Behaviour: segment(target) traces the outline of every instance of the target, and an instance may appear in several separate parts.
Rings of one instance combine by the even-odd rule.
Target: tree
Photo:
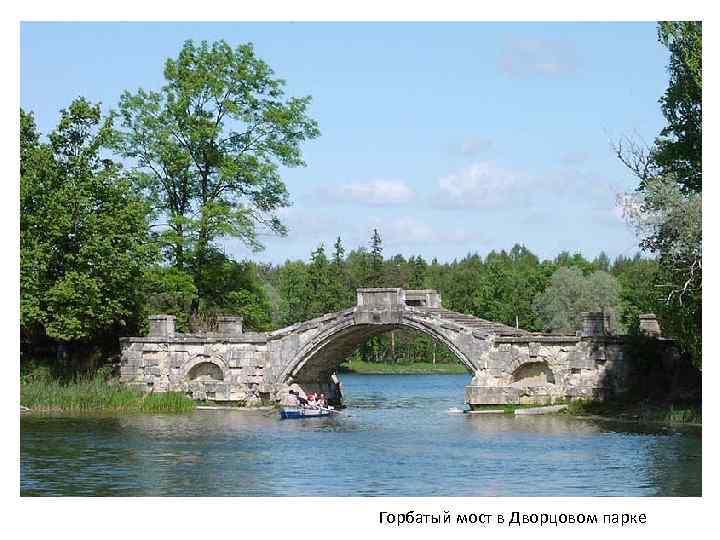
[[[672,336],[677,337],[686,351],[690,352],[696,365],[701,365],[702,319],[702,62],[702,24],[698,22],[663,22],[658,25],[658,38],[670,51],[668,71],[670,77],[668,87],[660,102],[667,123],[651,148],[645,149],[631,142],[619,143],[616,148],[617,157],[639,178],[638,192],[624,197],[619,201],[624,208],[626,219],[636,227],[642,248],[657,256],[659,265],[657,286],[664,294],[665,300],[661,310],[661,323]]]
[[[551,277],[549,286],[541,293],[536,296],[534,304],[546,328],[554,332],[573,333],[581,328],[580,312],[591,311],[602,311],[609,314],[612,328],[617,328],[617,311],[619,303],[617,280],[610,274],[602,271],[597,271],[588,276],[584,276],[579,268],[573,267],[561,267]]]
[[[656,260],[640,258],[639,254],[631,259],[618,258],[613,266],[613,274],[618,279],[620,300],[619,313],[620,323],[632,334],[637,334],[639,330],[639,314],[653,312],[662,317],[663,303],[660,291],[657,286],[658,278],[658,264]]]
[[[374,229],[371,240],[370,261],[370,265],[368,277],[368,286],[373,287],[379,287],[382,285],[383,277],[383,266],[382,241],[377,229]]]
[[[333,263],[335,267],[336,271],[339,271],[343,267],[345,250],[343,246],[342,241],[340,236],[338,236],[334,245]]]
[[[303,261],[287,261],[284,266],[280,269],[279,274],[280,316],[281,325],[285,326],[297,323],[308,319],[307,312],[307,272]]]
[[[140,283],[157,254],[156,246],[149,234],[149,207],[135,193],[120,165],[106,157],[114,136],[112,118],[101,116],[100,106],[79,97],[62,111],[58,126],[49,136],[49,143],[41,143],[32,116],[21,110],[21,178],[20,201],[21,231],[21,329],[27,343],[49,338],[58,343],[99,343],[103,337],[113,337],[136,328],[142,300]]]
[[[656,140],[652,155],[652,160],[656,166],[660,175],[672,175],[683,188],[695,192],[702,192],[702,21],[659,22],[658,35],[660,42],[670,50],[668,73],[670,78],[668,88],[660,100],[661,108],[667,123]]]
[[[593,263],[589,261],[580,253],[576,253],[572,255],[568,252],[564,251],[557,256],[554,261],[555,265],[559,267],[563,266],[579,268],[586,276],[595,270]]]
[[[125,157],[133,160],[136,181],[167,221],[167,228],[163,235],[169,261],[181,271],[189,267],[201,298],[204,293],[202,276],[216,240],[221,237],[236,237],[255,250],[262,247],[257,237],[257,228],[261,227],[275,233],[284,234],[285,230],[275,211],[288,205],[288,193],[279,173],[279,166],[295,167],[304,165],[300,144],[319,135],[317,123],[306,115],[311,97],[285,98],[283,80],[276,78],[268,65],[256,56],[250,43],[232,49],[225,41],[195,43],[187,40],[176,59],[167,59],[164,71],[166,84],[158,91],[123,92],[119,106],[123,129],[118,145]]]
[[[343,246],[341,238],[338,236],[334,245],[334,250],[332,262],[332,274],[334,274],[331,280],[332,311],[335,311],[347,308],[354,304],[355,296],[355,291],[350,287],[345,260],[345,250]]]
[[[643,191],[634,197],[625,199],[625,218],[636,227],[642,248],[657,255],[659,266],[658,280],[656,284],[658,295],[663,297],[665,305],[662,310],[666,315],[663,321],[665,328],[682,342],[687,350],[692,353],[695,363],[701,362],[702,328],[702,197],[700,193],[686,190],[678,183],[665,177],[647,178]]]
[[[597,270],[601,270],[605,272],[610,272],[610,260],[607,254],[602,250],[592,263],[593,267]]]
[[[411,273],[409,281],[409,285],[411,289],[422,289],[425,287],[425,283],[428,266],[425,260],[419,254],[418,256],[410,258],[409,263],[411,267]]]
[[[334,307],[334,301],[331,281],[332,281],[330,264],[325,253],[324,245],[321,243],[318,247],[311,255],[311,262],[307,269],[307,286],[306,291],[308,296],[306,300],[308,305],[307,318],[313,318],[332,311]]]
[[[209,250],[207,268],[200,283],[204,293],[200,300],[198,316],[205,321],[198,321],[201,330],[214,325],[215,318],[222,315],[239,315],[243,317],[243,326],[249,330],[262,331],[271,329],[271,306],[265,289],[258,276],[257,265],[251,261],[237,262],[218,250]]]

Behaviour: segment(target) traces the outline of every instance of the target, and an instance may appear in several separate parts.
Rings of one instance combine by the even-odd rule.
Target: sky
[[[185,40],[224,40],[233,46],[252,41],[256,52],[286,82],[287,96],[313,96],[309,114],[318,122],[322,135],[302,146],[306,167],[281,170],[293,204],[279,213],[290,231],[285,238],[262,236],[266,249],[256,254],[236,240],[223,241],[226,252],[235,258],[277,263],[290,259],[306,259],[321,242],[329,253],[338,235],[348,250],[367,245],[374,227],[380,232],[386,257],[399,253],[446,261],[523,244],[542,258],[552,258],[562,251],[579,252],[592,259],[602,250],[612,257],[637,253],[637,238],[616,204],[618,195],[635,189],[637,181],[618,161],[611,144],[624,136],[651,143],[665,123],[657,102],[667,86],[667,51],[657,41],[655,23],[23,23],[21,27],[21,107],[34,112],[39,129],[45,134],[57,124],[59,111],[80,95],[115,109],[122,91],[141,88],[157,90],[164,84],[162,70],[165,59],[176,56]]]

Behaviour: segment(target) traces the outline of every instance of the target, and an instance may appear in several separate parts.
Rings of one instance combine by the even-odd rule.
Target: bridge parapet
[[[355,324],[367,324],[378,325],[399,324],[402,319],[405,306],[405,291],[400,288],[365,288],[357,290],[357,305],[354,311],[354,320]]]
[[[381,306],[394,306],[405,305],[405,290],[401,288],[361,288],[357,290],[357,306],[363,308],[371,308]]]
[[[442,308],[441,294],[437,291],[432,289],[420,289],[416,290],[405,290],[405,303],[407,306],[431,308]]]
[[[433,308],[442,308],[441,294],[436,290],[432,289],[410,289],[408,290],[400,288],[361,288],[357,290],[357,306],[366,308],[377,306],[406,306]]]

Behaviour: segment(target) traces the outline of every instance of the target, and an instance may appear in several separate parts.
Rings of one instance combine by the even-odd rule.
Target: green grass
[[[643,422],[656,422],[674,424],[702,424],[702,418],[701,405],[693,403],[679,403],[673,404],[611,400],[602,402],[598,401],[575,401],[568,404],[567,414],[578,416],[599,416],[622,420],[631,420]]]
[[[132,412],[149,413],[166,413],[185,412],[193,409],[195,405],[193,401],[181,393],[170,393],[144,394],[123,385],[116,381],[108,380],[100,374],[93,376],[77,376],[69,380],[56,379],[39,370],[21,378],[21,404],[34,412],[95,413],[128,413]]]
[[[347,373],[370,374],[465,374],[469,372],[460,363],[439,363],[433,364],[429,362],[425,363],[374,363],[357,360],[352,360],[352,362],[341,366],[340,371]]]

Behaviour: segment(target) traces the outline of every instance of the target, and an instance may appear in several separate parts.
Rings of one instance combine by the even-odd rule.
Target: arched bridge
[[[486,368],[482,360],[489,347],[488,337],[493,336],[518,336],[529,335],[525,331],[472,316],[451,311],[442,307],[439,293],[433,290],[406,290],[393,288],[377,289],[357,290],[357,305],[353,308],[330,314],[272,333],[270,337],[279,338],[282,344],[281,353],[277,357],[280,369],[274,374],[277,382],[285,382],[291,378],[298,382],[311,383],[325,378],[339,363],[370,338],[384,334],[392,330],[407,329],[424,333],[447,346],[471,374]]]
[[[241,402],[248,405],[279,400],[294,381],[307,389],[325,390],[333,370],[367,339],[397,329],[409,329],[424,333],[447,346],[473,377],[466,389],[466,401],[471,405],[509,403],[544,403],[571,397],[600,397],[623,390],[624,368],[621,340],[605,335],[602,314],[586,314],[584,336],[564,336],[539,334],[444,309],[438,292],[433,290],[406,290],[398,288],[358,289],[356,306],[268,333],[242,332],[242,319],[235,317],[221,317],[217,333],[198,335],[179,334],[174,331],[174,316],[152,316],[150,336],[122,339],[121,379],[126,383],[146,390],[187,392],[195,398],[223,402]]]

